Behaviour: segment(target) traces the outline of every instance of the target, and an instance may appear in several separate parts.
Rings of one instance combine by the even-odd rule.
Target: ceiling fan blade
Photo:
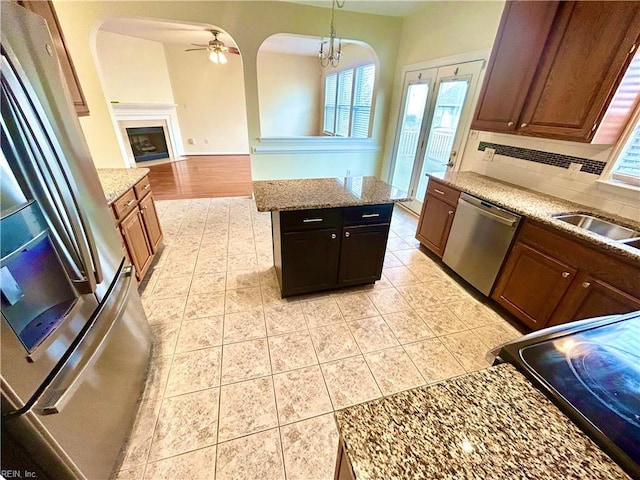
[[[238,49],[234,47],[227,47],[228,49],[228,53],[239,55],[240,55],[240,53]]]
[[[185,49],[185,51],[193,51],[208,50],[208,48],[193,48],[189,49]]]
[[[208,44],[195,44],[193,43],[190,45],[200,47],[205,47],[205,48],[209,46]]]

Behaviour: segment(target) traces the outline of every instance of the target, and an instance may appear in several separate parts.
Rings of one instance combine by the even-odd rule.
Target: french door
[[[398,188],[407,191],[410,199],[405,205],[419,214],[423,202],[427,184],[427,173],[442,177],[449,171],[457,166],[460,149],[464,139],[464,131],[472,112],[471,99],[476,88],[483,61],[474,61],[406,73],[403,88],[402,108],[394,148],[391,183]]]

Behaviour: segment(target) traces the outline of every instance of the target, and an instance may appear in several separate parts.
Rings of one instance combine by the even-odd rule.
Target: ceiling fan
[[[208,45],[191,44],[199,48],[192,48],[184,50],[189,51],[205,50],[209,52],[209,58],[213,63],[222,64],[228,63],[225,53],[240,55],[240,53],[238,49],[234,47],[227,47],[222,41],[218,40],[218,35],[221,33],[217,30],[212,29],[208,31],[215,37],[209,41]]]

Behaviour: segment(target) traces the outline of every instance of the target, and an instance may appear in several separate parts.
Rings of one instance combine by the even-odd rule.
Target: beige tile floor
[[[332,411],[490,366],[484,357],[489,348],[518,336],[519,332],[484,303],[455,281],[421,249],[414,237],[417,218],[401,209],[394,212],[382,280],[371,286],[281,300],[273,268],[269,213],[259,213],[250,198],[221,198],[157,202],[166,245],[141,294],[153,333],[152,362],[138,418],[123,452],[117,478],[134,480],[187,479],[332,479],[338,438]]]

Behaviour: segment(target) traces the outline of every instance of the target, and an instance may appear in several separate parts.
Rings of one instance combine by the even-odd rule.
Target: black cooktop
[[[514,364],[537,385],[584,431],[595,441],[634,478],[640,478],[640,311],[630,314],[567,326],[564,331],[540,332],[509,344],[500,351],[499,357]]]

